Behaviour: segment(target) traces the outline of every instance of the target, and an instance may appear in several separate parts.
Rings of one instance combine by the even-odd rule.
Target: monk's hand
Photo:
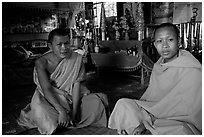
[[[140,123],[140,125],[134,129],[133,134],[134,135],[141,135],[144,130],[146,129],[143,123]]]
[[[72,103],[72,96],[70,95],[66,92],[64,92],[64,95],[67,100],[71,103]]]
[[[64,127],[68,127],[70,121],[70,117],[66,111],[60,111],[59,114],[58,121],[58,125]]]

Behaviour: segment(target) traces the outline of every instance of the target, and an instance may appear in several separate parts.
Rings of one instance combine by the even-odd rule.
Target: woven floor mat
[[[90,127],[86,127],[77,129],[59,129],[59,127],[53,135],[117,135],[117,131],[115,130],[110,129],[108,128],[102,127],[98,127],[88,126]],[[40,135],[40,134],[37,129],[38,128],[32,128],[34,129],[29,129],[18,134],[21,135]]]

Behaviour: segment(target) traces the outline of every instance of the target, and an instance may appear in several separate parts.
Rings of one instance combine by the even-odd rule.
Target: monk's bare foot
[[[67,129],[77,129],[77,127],[73,126],[69,126],[71,127],[67,127]]]
[[[129,134],[125,131],[127,130],[121,130],[119,134],[122,135],[127,135]]]
[[[141,135],[142,132],[146,129],[143,123],[142,122],[139,126],[134,129],[133,134],[134,135]]]

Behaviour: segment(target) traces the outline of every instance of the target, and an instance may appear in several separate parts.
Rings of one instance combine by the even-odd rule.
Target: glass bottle
[[[95,51],[95,53],[99,53],[99,46],[97,42],[96,45],[94,49]]]

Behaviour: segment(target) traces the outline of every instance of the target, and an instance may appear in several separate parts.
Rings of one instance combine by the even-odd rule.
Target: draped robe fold
[[[136,100],[124,98],[119,100],[116,104],[114,109],[110,117],[108,126],[113,129],[117,129],[119,133],[124,130],[129,134],[133,134],[133,130],[141,123],[144,123],[146,129],[147,129],[153,134],[201,134],[202,130],[202,66],[188,51],[184,50],[180,50],[178,58],[172,61],[164,64],[161,57],[155,64],[150,78],[149,86],[143,95],[140,100]],[[152,117],[156,117],[156,120],[152,121]]]
[[[56,129],[58,125],[58,113],[54,107],[48,102],[44,96],[38,80],[38,75],[36,70],[34,67],[34,81],[37,86],[34,94],[32,98],[31,103],[26,106],[21,112],[20,117],[18,120],[18,124],[24,126],[31,128],[37,127],[41,134],[52,134]],[[63,59],[58,65],[54,71],[50,76],[51,83],[55,90],[62,90],[66,91],[71,96],[73,91],[72,89],[75,82],[79,82],[85,79],[85,72],[84,68],[82,64],[82,56],[78,54],[73,52],[71,58],[67,59]],[[81,101],[81,117],[80,121],[77,125],[78,128],[84,127],[89,125],[106,126],[107,124],[106,110],[104,103],[108,104],[107,100],[105,95],[101,93],[89,94],[90,92],[86,87],[81,85],[80,91]],[[67,100],[64,96],[59,94],[56,91],[56,96],[61,105],[69,112],[71,110],[72,100]]]

